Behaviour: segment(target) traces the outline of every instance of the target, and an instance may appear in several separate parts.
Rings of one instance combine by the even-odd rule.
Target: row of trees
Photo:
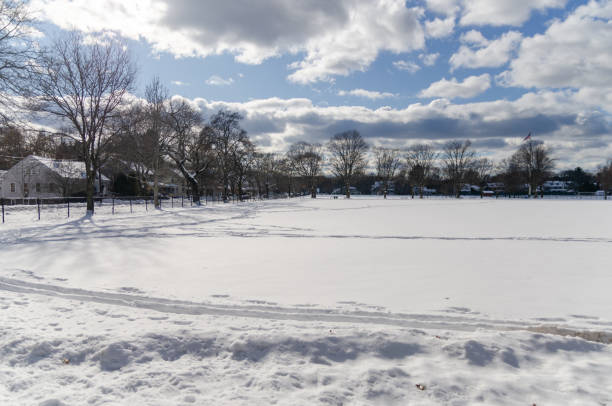
[[[183,99],[169,97],[167,90],[156,77],[146,87],[143,100],[132,97],[136,76],[136,68],[125,45],[114,39],[91,43],[74,33],[59,37],[46,48],[38,48],[29,42],[30,20],[21,2],[0,1],[0,16],[8,22],[0,28],[0,105],[26,107],[32,112],[57,119],[65,133],[71,134],[73,142],[64,144],[60,155],[72,155],[85,163],[87,208],[92,214],[96,179],[101,184],[102,172],[110,167],[121,167],[145,187],[151,177],[155,204],[159,205],[160,172],[169,165],[179,171],[197,203],[200,196],[209,190],[219,191],[226,200],[231,195],[242,197],[246,186],[266,196],[283,185],[289,193],[305,186],[315,198],[322,173],[330,172],[340,180],[346,196],[350,197],[352,183],[370,167],[368,157],[373,156],[373,165],[387,195],[391,182],[403,180],[416,187],[421,193],[433,178],[443,178],[453,194],[459,196],[464,183],[484,184],[490,178],[495,165],[488,159],[477,157],[469,141],[450,141],[439,151],[426,144],[415,145],[406,151],[379,147],[371,149],[361,135],[353,130],[334,135],[326,145],[297,142],[284,155],[259,152],[240,124],[242,117],[238,112],[221,110],[205,121],[196,107]],[[532,195],[549,175],[554,166],[549,149],[540,142],[528,140],[513,155],[497,167],[506,184],[517,189],[526,183]],[[42,155],[51,148],[44,136],[8,146],[6,156],[22,156],[27,149]],[[4,137],[19,141],[15,131],[7,130]],[[5,113],[1,118],[8,125],[14,118]]]
[[[454,140],[444,144],[441,151],[436,151],[431,144],[417,144],[404,151],[399,149],[379,147],[373,148],[374,165],[377,177],[382,184],[383,193],[386,197],[391,182],[403,178],[410,184],[419,191],[421,198],[428,183],[435,177],[443,177],[447,182],[453,194],[459,198],[463,186],[467,183],[483,186],[491,180],[495,167],[489,158],[478,158],[469,140],[462,141]],[[551,174],[554,167],[554,160],[551,156],[550,151],[542,142],[528,140],[509,158],[496,167],[511,184],[516,183],[518,192],[519,185],[527,184],[531,196]],[[357,131],[353,130],[334,135],[326,146],[329,156],[329,167],[332,173],[341,180],[347,197],[350,197],[351,183],[356,176],[363,174],[368,166],[368,145]],[[311,193],[314,197],[315,181],[321,174],[322,163],[324,159],[322,145],[300,142],[290,149],[289,157],[303,156],[303,160],[294,159],[297,167],[303,168],[302,162],[308,162],[307,170],[301,169],[300,175],[308,178],[311,186]],[[300,154],[293,154],[293,150],[304,151]]]

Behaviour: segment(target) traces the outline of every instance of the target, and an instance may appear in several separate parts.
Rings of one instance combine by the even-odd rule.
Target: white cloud
[[[214,86],[224,86],[231,85],[234,81],[232,77],[225,79],[217,75],[212,75],[206,80],[206,84]]]
[[[469,68],[498,67],[506,64],[518,46],[522,37],[521,33],[514,31],[505,32],[499,39],[485,42],[481,40],[478,44],[482,45],[487,44],[478,48],[473,48],[466,45],[462,45],[457,52],[452,55],[449,61],[453,70],[462,67]],[[477,37],[477,34],[471,34],[470,37]]]
[[[303,141],[325,142],[332,134],[355,127],[370,143],[390,142],[399,147],[426,140],[441,143],[454,138],[471,138],[475,144],[492,153],[493,158],[502,158],[510,155],[527,132],[531,131],[552,146],[554,153],[559,159],[559,166],[592,168],[605,161],[612,153],[612,126],[600,113],[594,112],[590,105],[579,100],[574,92],[544,92],[528,93],[514,101],[501,100],[475,103],[455,104],[446,99],[437,99],[427,104],[416,103],[400,109],[385,107],[374,109],[358,106],[317,106],[307,98],[283,99],[277,98],[257,99],[242,103],[215,101],[196,99],[192,101],[208,117],[221,108],[239,111],[245,116],[244,127],[258,144],[271,151],[284,150],[290,142]]]
[[[363,89],[355,89],[348,91],[340,90],[337,95],[344,96],[354,96],[368,98],[374,100],[385,98],[397,97],[397,94],[386,92],[371,91]]]
[[[178,80],[173,80],[175,81],[171,81],[171,84],[178,86],[188,86],[189,84],[190,83],[180,81]]]
[[[470,31],[463,33],[460,38],[461,42],[473,45],[478,47],[482,47],[488,45],[489,41],[484,37],[480,31],[474,30],[470,30]]]
[[[400,70],[409,71],[407,72],[413,73],[417,72],[420,68],[420,66],[414,62],[410,61],[403,60],[400,60],[393,62],[393,66],[398,69]]]
[[[483,74],[479,76],[471,76],[466,78],[463,82],[458,82],[454,77],[450,80],[443,79],[433,83],[426,89],[419,93],[420,97],[428,98],[437,97],[452,99],[455,98],[470,98],[482,93],[490,87],[490,78],[489,74]]]
[[[424,47],[424,35],[418,19],[421,13],[418,9],[407,9],[403,0],[360,0],[355,3],[345,24],[336,28],[327,28],[318,35],[307,41],[305,46],[306,56],[303,60],[291,64],[289,68],[297,70],[288,77],[290,81],[304,84],[319,81],[329,81],[336,75],[345,76],[354,71],[365,71],[376,58],[379,52],[384,50],[396,53],[406,52]]]
[[[581,88],[581,94],[599,95],[600,101],[610,107],[609,100],[602,89],[612,92],[612,1],[592,1],[578,8],[564,20],[555,20],[544,33],[523,39],[517,57],[511,63],[508,71],[499,76],[500,84],[530,88]]]
[[[428,36],[434,38],[443,38],[449,36],[453,32],[455,25],[455,16],[451,16],[444,19],[438,18],[425,22],[425,29]]]
[[[426,5],[428,9],[434,12],[445,15],[455,15],[460,9],[460,0],[425,0]]]
[[[419,55],[419,59],[422,61],[425,66],[434,66],[440,54],[438,53],[423,54],[425,53]]]
[[[290,65],[295,70],[288,79],[298,83],[332,80],[334,76],[367,69],[381,51],[400,53],[422,48],[424,44],[424,34],[420,22],[422,10],[418,8],[407,8],[404,0],[307,0],[296,2],[289,0],[263,0],[256,2],[241,0],[220,2],[215,0],[144,0],[136,1],[112,0],[93,2],[89,0],[32,0],[32,8],[40,11],[40,18],[53,23],[64,29],[76,29],[93,34],[105,31],[114,31],[127,38],[147,41],[155,52],[167,52],[178,57],[199,57],[227,53],[233,54],[239,63],[258,64],[267,59],[278,55],[304,53],[304,58]]]
[[[483,25],[502,26],[507,25],[516,26],[520,26],[528,20],[534,11],[543,12],[549,9],[561,8],[565,6],[568,0],[425,0],[427,7],[430,11],[448,16],[459,16],[461,25],[465,26],[474,25],[485,26]]]
[[[497,0],[493,1],[489,0],[464,0],[462,16],[460,20],[460,25],[486,25],[501,26],[505,25],[520,26],[530,18],[531,14],[534,10],[541,11],[551,8],[563,8],[568,0],[521,0],[501,1]]]

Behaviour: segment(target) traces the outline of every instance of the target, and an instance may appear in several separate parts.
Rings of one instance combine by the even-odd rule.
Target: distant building
[[[384,193],[384,182],[380,181],[375,181],[373,185],[371,187],[371,194],[378,195],[383,195]],[[389,182],[388,185],[388,189],[387,187],[388,194],[395,194],[395,187],[394,182]],[[351,189],[351,193],[353,193],[352,191]]]
[[[548,181],[544,182],[543,187],[545,192],[552,193],[564,193],[571,192],[571,182],[562,181],[558,181],[554,180],[555,181]]]
[[[461,186],[461,188],[460,192],[463,193],[469,194],[470,193],[476,193],[480,192],[480,187],[477,185],[465,184]]]
[[[500,182],[490,182],[486,184],[486,188],[484,189],[491,191],[495,193],[503,193],[505,189],[505,187],[504,183]]]
[[[344,187],[334,189],[331,194],[334,195],[345,195],[346,193],[346,187],[342,186]],[[350,193],[352,195],[361,195],[361,193],[356,187],[352,186],[349,187]]]
[[[422,194],[425,195],[432,195],[437,193],[437,190],[433,188],[423,187],[422,190]],[[421,193],[421,188],[416,186],[414,186],[413,189],[413,193],[416,195],[420,195]]]
[[[53,159],[30,155],[19,162],[2,175],[0,187],[0,197],[7,199],[49,198],[82,195],[86,192],[86,175],[84,162]],[[104,195],[108,190],[110,182],[106,176],[102,176],[102,190]],[[101,189],[96,178],[96,194]]]

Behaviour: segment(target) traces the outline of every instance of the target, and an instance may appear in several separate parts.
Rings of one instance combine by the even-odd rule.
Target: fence
[[[20,222],[45,219],[78,217],[86,214],[86,197],[69,197],[68,198],[24,199],[0,199],[1,217],[2,224],[11,221]],[[94,197],[94,207],[96,214],[122,214],[145,213],[155,209],[152,196],[118,196],[114,197]],[[200,205],[211,205],[254,201],[264,199],[261,197],[254,197],[246,195],[241,198],[231,196],[224,200],[221,195],[206,195],[200,197]],[[172,208],[191,207],[195,205],[192,196],[164,196],[159,198],[159,208]],[[266,197],[266,199],[272,199],[286,197],[282,195]]]
[[[71,197],[69,198],[28,199],[0,199],[2,225],[6,222],[21,222],[45,219],[78,217],[86,214],[86,199],[82,197]],[[108,215],[121,214],[145,213],[154,209],[153,196],[118,196],[114,197],[94,197],[95,213]],[[209,195],[201,196],[200,205],[209,205],[276,199],[290,197],[285,194],[258,197],[246,195],[241,198],[232,196],[224,200],[221,195]],[[159,199],[160,208],[174,208],[195,206],[191,196],[164,196]],[[560,195],[544,194],[544,200],[604,200],[604,196],[593,193],[581,193],[573,195]],[[482,200],[501,199],[529,199],[528,195],[505,195],[499,194],[495,196],[484,196]],[[455,200],[456,196],[438,195],[424,195],[423,199],[434,200]],[[419,195],[389,195],[388,199],[419,199]],[[354,195],[353,198],[382,198],[382,196],[368,195]],[[480,195],[462,195],[461,199],[481,199]],[[330,195],[320,194],[319,198],[330,198],[334,197],[343,198],[343,195]],[[542,199],[539,195],[536,199]]]

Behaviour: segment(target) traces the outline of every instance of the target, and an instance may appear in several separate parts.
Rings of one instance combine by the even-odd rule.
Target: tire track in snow
[[[503,331],[524,331],[562,336],[578,337],[589,341],[607,344],[612,344],[612,332],[572,329],[558,324],[525,321],[489,319],[478,317],[446,316],[431,314],[414,314],[362,311],[345,311],[321,308],[299,308],[275,306],[210,304],[118,293],[99,292],[75,288],[68,288],[54,285],[28,282],[12,278],[0,277],[0,290],[29,294],[49,296],[62,299],[151,310],[164,313],[192,315],[223,316],[313,322],[372,324],[417,329],[433,329],[463,331],[474,331],[481,329]]]
[[[313,322],[354,323],[385,325],[412,328],[474,331],[478,329],[499,330],[525,330],[543,325],[539,322],[487,319],[488,318],[427,314],[412,314],[368,311],[345,311],[336,309],[316,308],[286,307],[265,305],[241,305],[202,303],[119,293],[100,292],[40,283],[28,282],[12,278],[0,277],[0,290],[22,293],[48,296],[71,300],[152,310],[165,313],[192,315],[209,315]]]

